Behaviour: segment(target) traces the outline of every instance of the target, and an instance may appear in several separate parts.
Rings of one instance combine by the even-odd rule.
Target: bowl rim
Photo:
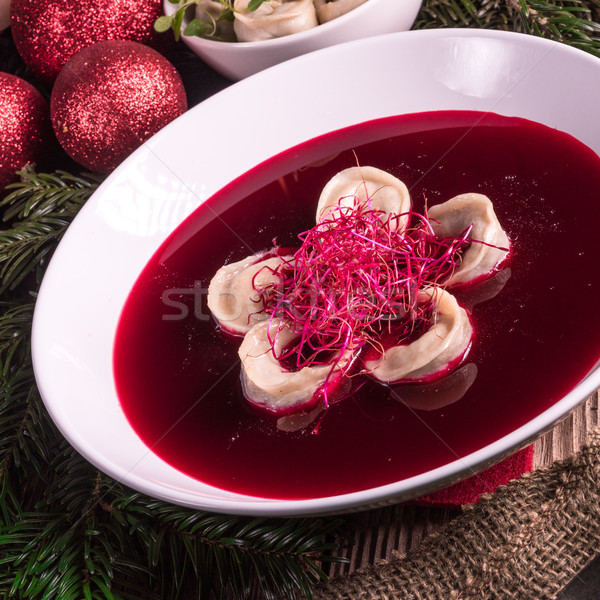
[[[56,286],[61,282],[57,278],[61,263],[72,249],[72,241],[82,222],[97,209],[100,199],[107,194],[114,182],[137,162],[143,161],[156,146],[187,118],[188,112],[162,130],[114,171],[87,203],[65,235],[50,263],[40,290],[33,321],[32,346],[34,369],[42,397],[53,419],[65,437],[84,457],[114,478],[150,495],[176,504],[231,514],[289,516],[328,514],[392,503],[420,495],[434,483],[435,489],[470,474],[464,470],[476,471],[505,454],[525,445],[575,407],[600,386],[600,368],[586,376],[576,387],[547,409],[517,429],[472,453],[439,467],[400,481],[370,489],[347,494],[306,500],[240,499],[203,499],[202,504],[192,492],[161,488],[132,472],[126,473],[102,457],[72,430],[52,398],[55,389],[49,384],[53,374],[48,359],[54,348],[44,328],[47,315],[48,295],[56,292]],[[544,56],[556,51],[581,61],[587,61],[600,71],[600,60],[580,50],[549,40],[512,32],[466,29],[448,29],[405,32],[353,41],[300,57],[275,66],[225,89],[202,103],[191,111],[208,112],[228,96],[244,93],[280,76],[299,65],[308,66],[351,49],[361,49],[371,45],[410,46],[414,42],[448,38],[457,39],[484,38],[508,43],[517,42],[543,51]]]

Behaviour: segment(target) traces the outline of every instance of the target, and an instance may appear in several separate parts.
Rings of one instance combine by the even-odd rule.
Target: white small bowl
[[[413,25],[423,0],[367,0],[365,3],[338,18],[308,30],[279,38],[255,42],[228,42],[216,41],[193,36],[182,36],[184,43],[210,66],[229,79],[236,81],[269,67],[300,55],[340,43],[382,34],[408,30]],[[164,13],[169,16],[175,13],[178,7],[167,0],[163,0]]]

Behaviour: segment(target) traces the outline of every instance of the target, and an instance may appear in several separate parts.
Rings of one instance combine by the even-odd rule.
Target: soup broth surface
[[[134,430],[151,450],[182,472],[216,487],[249,495],[283,499],[303,499],[349,493],[394,482],[457,460],[522,426],[561,398],[588,373],[600,356],[600,275],[597,265],[597,229],[600,222],[600,160],[594,152],[570,136],[527,120],[473,112],[452,111],[399,116],[366,123],[321,137],[278,155],[236,180],[204,203],[169,237],[142,272],[123,309],[114,347],[114,374],[121,405]],[[462,371],[436,387],[412,385],[386,387],[369,379],[354,395],[331,406],[317,426],[289,432],[279,430],[275,419],[253,409],[243,397],[240,381],[239,339],[222,334],[206,307],[206,290],[213,275],[222,265],[272,247],[274,238],[280,246],[298,246],[297,235],[313,226],[319,193],[333,174],[357,164],[374,166],[392,173],[409,187],[415,211],[444,201],[462,192],[486,193],[513,245],[512,255],[502,270],[489,283],[454,294],[470,312],[476,335]]]

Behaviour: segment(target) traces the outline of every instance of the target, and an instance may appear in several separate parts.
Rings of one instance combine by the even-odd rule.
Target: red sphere
[[[90,170],[105,173],[110,172],[134,150],[168,123],[187,110],[187,99],[181,78],[173,66],[159,53],[144,45],[127,41],[105,41],[93,45],[79,52],[69,60],[59,75],[52,90],[50,108],[52,124],[60,144],[73,159]]]
[[[0,193],[6,185],[17,179],[15,173],[30,163],[38,167],[44,164],[49,156],[50,146],[56,145],[51,125],[48,104],[42,96],[32,85],[16,76],[6,73],[0,73]]]
[[[161,0],[110,0],[43,0],[11,0],[11,30],[17,50],[32,72],[48,84],[52,83],[68,59],[78,51],[99,41],[112,40],[130,40],[146,44],[159,50],[164,49],[171,39],[167,34],[158,34],[153,28],[154,21],[163,14]]]

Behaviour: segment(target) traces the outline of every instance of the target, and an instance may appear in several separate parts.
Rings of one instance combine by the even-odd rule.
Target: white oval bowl
[[[408,30],[413,24],[421,6],[422,0],[368,0],[363,4],[334,20],[305,31],[274,39],[254,42],[223,42],[192,36],[182,36],[184,43],[210,66],[218,72],[233,81],[237,81],[264,69],[300,55],[341,43],[372,36]],[[178,7],[167,0],[163,1],[164,14],[171,16]]]
[[[41,394],[56,425],[75,448],[92,463],[115,479],[152,496],[189,507],[233,514],[292,515],[336,513],[414,498],[476,472],[526,443],[566,414],[600,386],[600,367],[596,369],[563,398],[523,426],[468,455],[430,471],[385,486],[338,496],[294,501],[244,496],[206,485],[176,470],[150,451],[138,437],[123,414],[113,381],[112,354],[118,318],[134,282],[157,248],[197,206],[240,175],[278,153],[316,136],[364,121],[399,114],[448,109],[489,111],[533,120],[569,133],[600,153],[600,120],[588,117],[595,114],[600,93],[600,60],[580,51],[537,37],[492,31],[448,29],[391,34],[332,47],[269,69],[214,95],[169,125],[128,158],[99,188],[68,229],[49,266],[40,291],[34,316],[32,346],[35,373]],[[312,101],[315,88],[325,97],[334,97],[351,86],[353,93],[344,96],[344,102],[321,105]],[[253,117],[263,110],[265,96],[272,98],[267,121]],[[377,84],[377,95],[371,85],[354,85],[362,76]],[[227,135],[220,120],[213,115],[227,115]]]

